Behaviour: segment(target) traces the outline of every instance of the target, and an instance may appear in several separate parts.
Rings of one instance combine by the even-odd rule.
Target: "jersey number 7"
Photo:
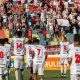
[[[38,49],[37,48],[38,53],[38,57],[40,55],[40,51],[42,50]]]

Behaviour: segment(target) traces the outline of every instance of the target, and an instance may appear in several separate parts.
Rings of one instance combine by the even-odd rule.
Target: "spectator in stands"
[[[19,29],[21,29],[22,30],[24,35],[26,35],[29,28],[30,29],[31,27],[32,31],[33,29],[32,34],[34,30],[38,30],[37,32],[41,34],[42,36],[43,34],[43,32],[50,34],[50,38],[52,38],[54,34],[57,34],[59,36],[61,31],[63,31],[67,33],[71,33],[76,34],[74,33],[79,33],[80,21],[80,4],[78,2],[74,2],[74,0],[46,0],[47,1],[43,0],[24,0],[20,1],[16,0],[10,0],[6,2],[5,2],[1,5],[0,6],[0,21],[3,26],[3,28],[7,28],[8,26],[9,30],[11,36],[11,33],[12,35],[13,37],[14,33],[13,34],[12,33],[13,31],[14,32]],[[26,6],[26,7],[23,6],[27,5]],[[59,21],[57,20],[60,19]],[[43,30],[45,29],[46,31]]]

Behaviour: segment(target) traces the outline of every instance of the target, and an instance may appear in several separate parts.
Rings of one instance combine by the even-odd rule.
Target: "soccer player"
[[[6,50],[7,54],[7,66],[10,67],[10,61],[11,53],[10,55],[11,51],[10,53],[11,44],[9,43],[8,38],[4,38],[4,45],[7,51]]]
[[[23,71],[24,57],[24,48],[25,38],[22,37],[22,32],[21,31],[17,31],[16,33],[16,37],[12,38],[13,42],[14,54],[14,66],[16,70],[15,69],[15,74],[16,80],[20,80],[18,78],[18,71],[20,70],[21,75],[19,76],[21,76],[21,80],[23,80]]]
[[[26,54],[26,58],[27,60],[26,65],[27,69],[30,74],[30,76],[29,80],[32,80],[33,72],[33,66],[32,53],[32,47],[35,47],[31,44],[33,43],[32,40],[30,40],[26,43],[28,44],[25,44]]]
[[[61,48],[60,52],[60,56],[61,68],[61,75],[62,77],[66,77],[67,67],[68,62],[67,58],[68,54],[68,47],[69,43],[66,37],[65,36],[63,41],[60,41],[60,48]]]
[[[44,64],[45,64],[45,61],[47,57],[47,53],[46,53],[46,50],[45,47],[43,45],[39,45],[39,40],[36,39],[36,40],[34,40],[34,44],[36,48],[36,50],[34,51],[34,57],[33,57],[33,74],[34,74],[34,80],[37,80],[37,72],[40,77],[40,80],[43,80],[44,78],[43,78],[43,75],[44,75]],[[36,52],[35,52],[36,51]]]
[[[7,59],[7,65],[6,65],[8,68],[8,80],[10,80],[9,74],[10,72],[10,66],[11,54],[11,50],[10,52],[11,48],[11,44],[8,42],[8,38],[4,38],[4,45],[6,49]]]
[[[80,38],[79,34],[75,34],[74,37],[74,46],[75,47],[71,48],[70,52],[69,50],[68,61],[70,65],[70,80],[80,80],[80,39],[78,38]]]
[[[0,80],[7,80],[8,79],[7,74],[8,70],[7,72],[7,65],[6,67],[7,61],[7,56],[6,51],[7,51],[4,45],[4,39],[0,39]]]

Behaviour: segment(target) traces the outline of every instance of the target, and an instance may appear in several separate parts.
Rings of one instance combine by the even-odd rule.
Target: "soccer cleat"
[[[64,77],[64,74],[62,72],[61,77]]]
[[[66,78],[66,74],[64,74],[63,77]]]

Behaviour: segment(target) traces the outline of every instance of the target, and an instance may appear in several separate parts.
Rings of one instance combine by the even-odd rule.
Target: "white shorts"
[[[38,71],[38,75],[44,75],[44,66],[43,68],[42,64],[33,64],[33,73],[37,73]]]
[[[80,78],[75,74],[71,74],[70,76],[70,80],[80,80]]]
[[[14,59],[14,67],[17,68],[23,69],[24,60],[24,56],[15,56]]]
[[[62,64],[68,64],[68,59],[64,57],[60,58],[61,65]]]
[[[0,75],[3,75],[8,73],[8,71],[6,67],[2,67],[4,68],[0,67]]]

